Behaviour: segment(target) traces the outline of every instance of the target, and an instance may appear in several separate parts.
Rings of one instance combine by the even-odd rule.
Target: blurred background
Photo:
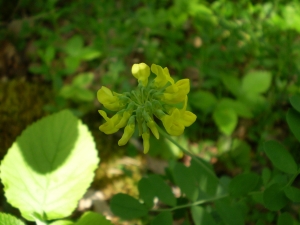
[[[112,195],[121,191],[137,197],[137,182],[144,174],[151,173],[162,174],[169,159],[179,160],[188,165],[190,159],[182,154],[175,146],[163,140],[153,141],[148,156],[142,154],[141,143],[137,135],[127,146],[121,148],[115,144],[123,132],[107,136],[97,129],[104,122],[96,110],[101,109],[96,97],[97,90],[103,85],[119,93],[133,89],[136,85],[136,81],[131,74],[131,66],[135,63],[145,62],[149,66],[153,63],[169,68],[171,76],[175,79],[189,78],[191,82],[191,90],[189,96],[189,109],[197,115],[197,120],[191,127],[187,128],[184,136],[177,138],[180,143],[196,154],[213,164],[217,174],[233,176],[242,172],[252,170],[260,172],[262,165],[269,164],[261,150],[262,142],[269,139],[276,139],[284,143],[288,143],[296,160],[300,161],[299,146],[289,131],[285,119],[285,114],[289,106],[288,97],[299,92],[300,56],[300,2],[283,0],[256,1],[244,0],[235,1],[225,0],[165,0],[99,1],[84,0],[70,1],[48,0],[43,1],[15,0],[11,1],[0,1],[0,152],[1,160],[19,134],[31,123],[44,116],[67,108],[84,121],[92,132],[98,147],[101,164],[97,171],[90,195],[99,197],[108,211],[105,201],[110,199]],[[78,213],[92,207],[91,200],[86,200],[86,204],[79,207]],[[0,209],[13,211],[2,196],[2,205]]]

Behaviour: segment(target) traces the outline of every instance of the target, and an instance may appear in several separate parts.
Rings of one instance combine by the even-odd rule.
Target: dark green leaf
[[[152,183],[149,178],[142,178],[139,182],[138,184],[139,196],[145,203],[150,208],[152,208],[154,199],[155,195],[156,197],[155,187],[153,187]]]
[[[244,221],[242,213],[238,209],[238,208],[230,204],[230,202],[229,198],[224,198],[226,199],[223,199],[215,201],[216,210],[217,212],[220,216],[225,224],[232,225],[244,225]]]
[[[245,174],[241,174],[233,178],[230,184],[229,185],[229,191],[232,196],[236,197],[240,197],[254,190],[257,186],[259,182],[260,177],[256,174],[252,173],[247,173]]]
[[[289,187],[284,188],[284,192],[286,196],[287,197],[293,202],[295,202],[300,203],[300,189],[297,188],[292,186],[287,186]]]
[[[151,222],[151,225],[172,225],[173,223],[172,216],[171,212],[162,212],[156,216]]]
[[[287,204],[288,200],[285,195],[282,189],[279,185],[275,183],[266,189],[263,194],[263,198],[265,207],[270,210],[275,211],[279,210],[285,206]]]
[[[112,211],[115,215],[128,220],[138,218],[147,215],[148,211],[147,208],[136,199],[128,195],[120,193],[113,196],[111,200],[110,205]]]
[[[173,176],[176,183],[179,187],[183,193],[185,193],[188,198],[193,201],[197,200],[198,194],[198,186],[196,181],[191,170],[180,163],[176,163],[176,164],[173,171]]]
[[[286,173],[291,174],[296,174],[298,169],[297,165],[295,161],[291,155],[284,147],[284,146],[279,143],[275,141],[268,141],[264,143],[264,150],[266,154],[276,168]]]
[[[298,111],[299,114],[300,112],[300,94],[295,94],[295,95],[289,98],[290,102],[294,109]]]
[[[286,212],[283,213],[278,216],[277,224],[275,225],[294,225],[293,217],[288,213]]]
[[[299,142],[300,140],[300,113],[293,109],[289,109],[287,115],[287,122],[289,126],[290,129],[297,139]]]
[[[211,215],[207,212],[206,211],[203,207],[197,206],[192,206],[191,209],[192,217],[195,225],[202,225],[207,224],[212,225],[216,225],[216,223]]]

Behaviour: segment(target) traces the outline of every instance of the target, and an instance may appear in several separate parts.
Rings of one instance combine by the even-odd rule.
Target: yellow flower
[[[127,144],[127,143],[133,134],[135,130],[135,124],[133,123],[134,124],[129,124],[125,127],[124,132],[121,138],[118,142],[119,147],[120,146],[124,146],[123,145]]]
[[[142,86],[147,86],[148,80],[149,75],[150,77],[150,70],[149,66],[144,63],[139,63],[141,64],[134,64],[132,67],[132,73],[134,77],[138,79],[138,81],[142,83],[144,85]]]
[[[184,101],[186,97],[190,90],[190,84],[189,79],[182,79],[178,81],[173,85],[168,87],[167,87],[164,93],[163,94],[163,101],[170,104],[175,104]],[[175,86],[176,88],[172,87]]]
[[[112,118],[108,118],[106,112],[102,110],[98,110],[98,111],[100,114],[106,121],[104,124],[99,127],[100,130],[106,134],[111,134],[116,132],[120,129],[116,127],[117,126],[115,125],[119,123],[121,119],[121,115],[117,113]]]
[[[179,109],[175,108],[172,112],[171,115],[166,115],[161,118],[163,119],[161,119],[166,130],[170,135],[177,136],[181,135],[184,131],[185,127],[182,122],[180,118],[181,115]]]
[[[159,139],[159,133],[156,126],[157,126],[155,122],[152,120],[148,122],[147,123],[148,128],[149,127],[153,134],[156,138],[157,139]]]
[[[154,80],[156,87],[160,88],[164,87],[167,83],[168,82],[170,82],[173,86],[174,82],[174,81],[170,76],[168,68],[165,67],[164,70],[161,66],[154,64],[152,64],[151,67],[151,71],[157,76]]]
[[[145,154],[149,151],[150,145],[149,141],[150,135],[148,132],[147,133],[143,133],[142,136],[143,140],[144,154]]]
[[[133,112],[127,111],[125,111],[122,115],[121,119],[120,120],[116,125],[117,126],[115,127],[119,129],[126,126],[128,120],[132,113]]]
[[[101,89],[99,89],[97,93],[97,97],[99,102],[104,105],[104,107],[110,110],[114,111],[118,111],[125,107],[124,106],[124,105],[117,96],[118,94],[114,92],[114,94],[111,90],[104,86],[102,86]]]
[[[184,105],[182,109],[180,111],[181,119],[184,126],[187,127],[194,123],[196,120],[197,116],[193,113],[189,111],[186,111],[187,104],[188,98],[186,95]]]

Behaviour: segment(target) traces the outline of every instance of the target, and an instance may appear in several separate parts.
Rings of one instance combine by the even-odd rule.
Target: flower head
[[[157,76],[148,82],[150,75],[150,67],[144,63],[132,65],[132,75],[138,80],[139,84],[136,90],[122,94],[118,94],[103,86],[98,92],[97,95],[99,102],[103,104],[105,108],[114,111],[118,111],[115,115],[109,118],[104,110],[99,110],[99,112],[106,122],[98,128],[106,134],[111,134],[116,132],[120,129],[124,127],[124,132],[121,138],[118,142],[119,146],[125,145],[134,133],[137,127],[138,133],[143,139],[144,153],[148,152],[150,148],[150,132],[159,140],[158,124],[155,120],[161,120],[163,125],[168,133],[175,136],[181,135],[186,127],[190,126],[196,119],[196,115],[191,112],[186,110],[188,100],[187,95],[190,90],[190,86],[189,79],[181,79],[175,83],[171,77],[168,69],[154,64],[151,65],[151,71]],[[182,108],[176,108],[178,104],[182,105]]]

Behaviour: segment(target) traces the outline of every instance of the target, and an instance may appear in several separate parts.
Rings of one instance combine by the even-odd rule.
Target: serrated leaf
[[[266,92],[269,88],[271,84],[272,76],[270,72],[268,71],[252,71],[248,73],[243,77],[241,86],[244,93],[255,93],[260,94]]]
[[[251,173],[247,173],[245,174],[241,174],[237,176],[232,179],[229,185],[229,191],[232,196],[236,197],[240,197],[254,190],[257,186],[259,182],[260,178],[257,174]]]
[[[287,186],[289,187],[284,188],[284,192],[287,198],[288,198],[293,202],[295,202],[300,203],[300,189],[297,188],[292,186]]]
[[[102,215],[98,213],[92,212],[85,212],[80,218],[74,225],[114,225]]]
[[[227,135],[231,135],[234,130],[236,127],[238,120],[237,114],[236,113],[233,109],[229,109],[225,108],[226,109],[219,109],[214,111],[213,114],[213,118],[218,127],[221,132]]]
[[[50,224],[51,225],[72,225],[75,223],[69,220],[59,220],[57,221],[56,221]]]
[[[148,212],[147,208],[136,199],[126,194],[124,194],[120,193],[113,196],[110,203],[110,207],[112,211],[115,215],[128,220],[138,218],[146,215]]]
[[[300,112],[300,94],[295,94],[295,95],[289,98],[291,104],[294,109],[298,111],[299,114]]]
[[[300,113],[293,109],[289,109],[287,115],[287,122],[289,126],[290,129],[294,135],[297,139],[299,142],[300,140]]]
[[[198,197],[198,186],[196,180],[193,175],[193,171],[186,167],[182,164],[180,163],[176,163],[174,168],[173,171],[173,175],[175,182],[179,187],[183,193],[185,193],[188,198],[193,201],[196,201]]]
[[[212,225],[216,225],[216,223],[211,215],[207,212],[206,211],[203,207],[197,206],[192,206],[191,208],[191,212],[193,220],[195,225],[202,225],[207,224]]]
[[[3,213],[0,213],[0,224],[3,225],[25,225],[25,223],[24,223],[15,217],[11,215]]]
[[[171,212],[162,212],[156,216],[151,222],[151,225],[172,225],[173,223],[172,216]]]
[[[70,112],[66,110],[60,112],[44,118],[29,126],[17,139],[9,150],[1,165],[1,178],[4,185],[6,197],[9,203],[20,210],[23,217],[28,220],[33,221],[37,218],[44,221],[48,220],[57,219],[69,216],[76,207],[78,201],[83,195],[93,179],[94,171],[97,167],[99,160],[97,156],[97,152],[93,138],[87,127]]]
[[[216,97],[210,92],[206,91],[198,91],[189,94],[189,100],[190,104],[196,108],[201,110],[205,112],[209,112],[212,111],[213,107],[216,105],[217,101]]]
[[[296,174],[298,169],[297,165],[295,161],[291,155],[285,148],[284,146],[279,143],[275,141],[268,141],[264,143],[264,150],[266,154],[276,168],[286,173],[291,174]]]
[[[270,210],[275,211],[279,210],[285,206],[288,202],[288,200],[285,195],[283,191],[280,186],[276,183],[266,189],[263,194],[263,199],[265,207]]]

